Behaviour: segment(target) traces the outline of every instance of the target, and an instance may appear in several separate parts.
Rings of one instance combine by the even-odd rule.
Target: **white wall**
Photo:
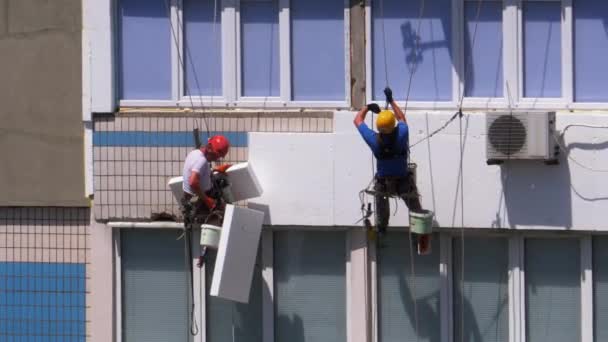
[[[512,161],[501,166],[487,166],[485,155],[485,117],[482,113],[465,114],[462,120],[464,157],[463,162],[464,190],[464,226],[474,228],[608,230],[608,223],[604,223],[604,213],[608,212],[608,183],[603,178],[608,174],[588,171],[568,160],[563,152],[560,156],[560,165],[548,166],[539,161]],[[358,192],[370,182],[372,175],[371,154],[352,124],[354,112],[336,112],[335,117],[335,134],[280,133],[251,133],[249,141],[250,160],[264,190],[263,196],[250,202],[254,206],[267,208],[267,223],[274,225],[353,226],[361,218]],[[412,149],[412,160],[418,164],[418,185],[422,198],[423,207],[435,211],[437,223],[440,227],[462,227],[459,181],[460,151],[459,119],[439,134]],[[608,145],[608,129],[573,127],[567,130],[564,139],[572,157],[591,168],[608,170],[608,152],[603,151]],[[414,143],[443,124],[453,113],[419,113],[409,113],[410,143]],[[558,131],[568,124],[608,125],[608,113],[557,113]],[[400,202],[396,216],[391,217],[391,226],[407,226],[407,208]]]

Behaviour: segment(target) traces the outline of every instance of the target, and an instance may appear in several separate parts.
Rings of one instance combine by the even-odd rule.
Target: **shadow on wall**
[[[572,223],[571,177],[567,159],[561,155],[559,165],[546,165],[540,161],[509,161],[501,166],[501,180],[503,191],[501,198],[504,202],[505,214],[497,213],[497,220],[492,227],[499,228],[506,228],[503,224],[505,217],[508,218],[508,226],[512,228],[523,225],[535,225],[571,229]]]

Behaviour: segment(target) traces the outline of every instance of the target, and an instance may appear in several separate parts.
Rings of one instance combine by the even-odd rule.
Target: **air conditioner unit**
[[[488,113],[486,116],[486,133],[487,137],[486,146],[487,165],[491,165],[500,164],[507,160],[528,160],[533,159],[542,160],[547,164],[556,164],[559,149],[554,139],[555,129],[555,112],[519,112],[517,113]]]

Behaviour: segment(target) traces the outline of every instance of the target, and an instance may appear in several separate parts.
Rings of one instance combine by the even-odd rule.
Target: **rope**
[[[187,304],[190,305],[190,333],[193,337],[198,334],[199,330],[196,320],[195,311],[194,294],[193,283],[194,285],[193,270],[192,241],[192,224],[187,222],[184,228],[184,238],[185,264],[186,270],[189,274],[189,280],[187,288]],[[188,342],[191,339],[187,338]]]
[[[385,83],[388,88],[389,82],[388,71],[388,67],[386,51],[387,51],[386,46],[385,24],[384,9],[384,0],[380,0],[380,9],[382,21],[381,24],[382,37],[383,51],[384,67],[385,79]]]
[[[459,175],[460,191],[461,213],[461,229],[460,233],[461,245],[461,303],[461,342],[464,342],[464,287],[465,265],[465,243],[464,220],[464,185],[463,181],[464,179],[463,175],[464,171],[463,167],[464,147],[463,143],[462,124],[462,114],[459,120],[459,132],[460,154],[460,171]]]
[[[461,90],[458,108],[459,126],[460,159],[460,175],[459,179],[460,187],[461,217],[461,230],[460,234],[461,244],[461,304],[461,342],[464,342],[464,328],[465,324],[464,309],[464,300],[465,258],[465,242],[464,219],[464,170],[463,166],[464,152],[462,125],[462,109],[465,93],[465,89]],[[483,2],[483,0],[479,0],[477,5],[474,29],[471,45],[471,50],[473,50],[475,45],[477,34],[479,19]],[[463,83],[466,87],[467,74],[466,70],[468,70],[465,64],[465,70],[463,73]],[[467,61],[472,64],[472,57]]]
[[[413,247],[412,233],[410,228],[408,233],[409,237],[409,241],[410,263],[411,277],[410,286],[412,294],[414,311],[414,318],[416,338],[416,342],[420,341],[419,340],[419,326],[418,311],[416,294],[415,281],[416,277],[415,268]]]
[[[218,37],[216,33],[217,19],[217,10],[218,0],[214,0],[213,17],[213,21],[212,34],[214,38],[214,48],[218,48]],[[211,77],[211,106],[213,106],[214,96],[214,85],[215,87],[214,77]]]
[[[178,60],[181,70],[185,71],[184,57],[182,54],[178,38],[178,34],[180,33],[179,29],[182,28],[181,33],[183,37],[183,22],[178,14],[177,21],[178,28],[176,29],[172,20],[171,19],[171,6],[169,2],[171,0],[165,0],[164,3],[170,19],[169,21],[171,30],[171,35],[176,48]],[[205,113],[204,103],[198,77],[190,49],[188,44],[183,44],[191,66],[194,76],[195,83],[199,97],[201,116],[204,122],[206,131],[208,137],[210,133],[208,122]],[[186,77],[184,77],[184,86],[188,94],[191,94],[188,97],[192,108],[196,112],[196,107],[194,103],[192,93],[190,90],[189,84]],[[195,120],[195,128],[199,129],[199,122]]]
[[[480,15],[483,2],[483,0],[479,0],[478,5],[476,11],[475,24],[474,29],[471,46],[471,51],[473,51],[475,44],[476,39],[479,20]],[[459,105],[458,104],[459,111],[462,111],[462,107],[465,94],[465,89],[462,89],[460,96]],[[463,82],[462,82],[465,86],[466,87],[467,70],[471,70],[469,69],[471,68],[467,69],[465,64],[465,69],[463,73]],[[472,56],[470,57],[468,61],[472,66]]]
[[[414,58],[419,50],[420,39],[420,35],[422,19],[424,12],[426,0],[421,0],[420,11],[419,9],[418,23],[415,38],[416,40],[414,52]],[[415,66],[410,70],[410,76],[408,81],[408,85],[407,89],[405,102],[404,111],[407,111],[409,101],[410,93],[413,77],[417,69]]]

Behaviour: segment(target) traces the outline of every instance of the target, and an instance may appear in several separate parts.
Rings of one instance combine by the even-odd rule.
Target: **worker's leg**
[[[376,179],[375,181],[374,190],[376,191],[375,198],[375,212],[376,224],[377,230],[380,236],[383,236],[386,232],[387,227],[389,223],[390,209],[388,198],[382,194],[386,193],[386,184],[381,180]]]
[[[399,186],[401,197],[410,211],[417,212],[422,211],[422,207],[420,201],[420,196],[416,185],[414,179],[410,173],[402,181]],[[431,234],[426,234],[424,235],[415,235],[417,245],[418,253],[422,255],[430,254],[431,250]]]

